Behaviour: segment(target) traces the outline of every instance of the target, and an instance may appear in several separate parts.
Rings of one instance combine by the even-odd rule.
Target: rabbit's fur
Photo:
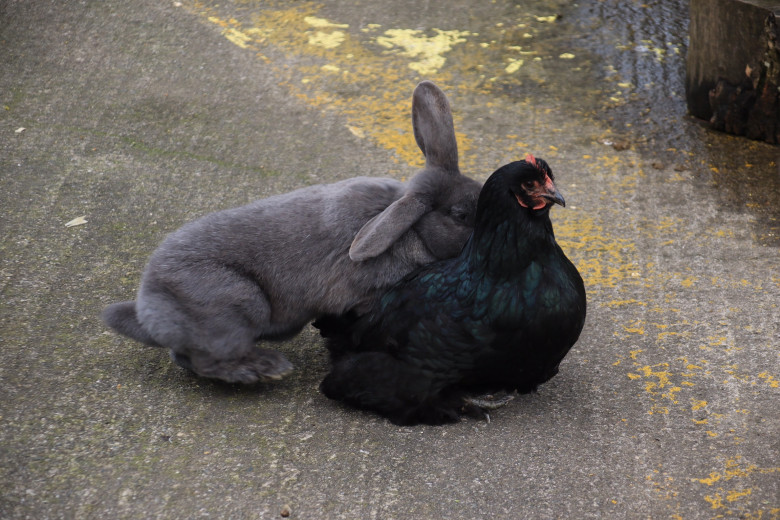
[[[315,185],[208,215],[187,224],[169,235],[152,255],[143,274],[137,300],[109,305],[103,312],[103,320],[116,331],[147,344],[169,348],[174,361],[201,376],[242,383],[281,378],[293,368],[281,353],[256,347],[257,340],[278,340],[292,337],[314,318],[362,310],[381,292],[420,265],[457,255],[472,231],[480,183],[460,174],[452,116],[446,96],[435,84],[426,81],[419,84],[413,94],[413,126],[416,140],[426,158],[426,166],[405,185],[393,179],[358,177],[326,185]]]

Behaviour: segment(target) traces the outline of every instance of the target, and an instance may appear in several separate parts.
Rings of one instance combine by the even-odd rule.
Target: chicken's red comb
[[[533,167],[538,168],[535,157],[531,154],[527,153],[525,157],[525,161],[533,166]]]

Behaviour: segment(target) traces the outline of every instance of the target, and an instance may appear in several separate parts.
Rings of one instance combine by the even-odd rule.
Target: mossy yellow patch
[[[452,49],[454,44],[466,42],[465,37],[471,34],[467,31],[433,29],[434,36],[426,36],[422,31],[414,29],[389,29],[381,36],[376,38],[377,44],[391,51],[397,51],[402,55],[415,60],[408,63],[408,67],[424,76],[432,75],[436,73],[443,67],[446,60],[444,55]]]
[[[253,38],[251,36],[233,28],[228,28],[223,31],[223,35],[229,40],[238,46],[242,48],[249,48],[249,42],[251,42]]]
[[[508,64],[505,68],[506,74],[512,74],[518,71],[525,61],[522,59],[510,59]]]
[[[303,21],[307,24],[313,27],[318,28],[347,28],[350,26],[347,24],[340,24],[332,22],[326,19],[313,16],[304,16]]]
[[[308,40],[309,45],[318,46],[327,49],[333,49],[341,45],[345,41],[346,37],[345,33],[341,31],[335,31],[329,32],[317,31],[309,35]]]
[[[607,302],[601,303],[602,306],[613,308],[621,307],[629,305],[647,306],[647,303],[634,299],[628,299],[626,300],[614,300]]]
[[[641,335],[645,334],[645,330],[643,325],[640,320],[636,320],[635,322],[628,326],[623,326],[624,331],[633,334],[637,334]]]
[[[606,231],[603,223],[592,216],[577,215],[577,219],[562,218],[556,221],[556,236],[563,249],[575,257],[577,266],[588,288],[605,288],[616,287],[621,283],[636,277],[631,276],[639,271],[635,263],[631,261],[636,252],[636,247],[630,239],[618,239],[609,235]]]
[[[769,474],[780,472],[780,467],[774,467],[762,468],[754,464],[744,463],[741,455],[736,456],[725,460],[724,466],[724,470],[710,473],[707,478],[693,479],[693,480],[710,486],[722,480],[727,481],[737,478],[747,477],[754,473]]]
[[[295,72],[299,80],[286,83],[294,96],[311,105],[342,113],[348,118],[347,125],[362,129],[366,137],[377,144],[394,152],[400,163],[420,167],[424,162],[411,133],[410,112],[411,91],[418,80],[404,71],[416,71],[424,77],[439,70],[445,61],[444,55],[455,45],[467,41],[468,31],[446,31],[435,29],[430,37],[417,30],[391,29],[372,38],[368,46],[348,32],[349,25],[326,19],[318,15],[320,7],[312,3],[305,3],[291,8],[263,11],[252,16],[250,24],[218,15],[219,6],[209,7],[196,4],[209,22],[244,36],[228,40],[242,47],[246,45],[271,46],[298,57]],[[464,170],[475,162],[469,155],[471,138],[463,133],[456,133]],[[281,63],[278,72],[280,77],[289,77],[291,72]],[[459,118],[456,106],[454,116],[457,130]],[[380,26],[372,23],[371,30],[376,31]],[[377,53],[376,45],[386,50]],[[343,92],[355,92],[347,96]]]
[[[775,388],[780,387],[780,381],[771,375],[767,372],[763,372],[758,374],[758,378],[769,384],[770,387]]]
[[[705,496],[704,500],[710,504],[711,509],[725,509],[717,516],[721,517],[723,513],[728,514],[733,513],[729,508],[732,504],[752,495],[752,489],[740,484],[741,480],[755,473],[764,474],[769,474],[780,472],[780,467],[769,467],[761,468],[754,464],[743,463],[742,456],[738,456],[725,460],[725,470],[711,472],[707,478],[697,478],[691,479],[709,487],[718,485],[716,492]],[[755,516],[739,515],[745,518],[762,518],[764,510],[757,510]],[[779,512],[780,510],[770,510]]]

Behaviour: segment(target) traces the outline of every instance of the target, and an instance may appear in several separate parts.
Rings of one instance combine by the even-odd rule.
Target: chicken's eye
[[[526,181],[522,183],[523,188],[527,190],[531,190],[535,188],[536,184],[536,182],[534,181]]]

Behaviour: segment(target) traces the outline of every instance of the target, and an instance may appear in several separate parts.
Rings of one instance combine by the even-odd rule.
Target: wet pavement
[[[287,506],[291,518],[777,518],[780,513],[780,361],[779,148],[721,134],[686,116],[683,87],[687,15],[685,2],[556,1],[434,2],[302,2],[260,1],[204,2],[24,1],[0,0],[0,236],[0,518],[278,518]],[[196,379],[171,364],[166,354],[109,333],[97,317],[104,304],[133,297],[145,260],[165,234],[198,215],[310,184],[361,175],[410,177],[423,161],[411,135],[410,98],[415,84],[426,77],[443,87],[453,106],[464,173],[483,181],[497,166],[530,152],[549,161],[569,206],[552,210],[557,238],[586,280],[590,311],[583,335],[553,380],[493,414],[491,424],[468,419],[452,426],[404,428],[326,400],[316,389],[328,366],[322,343],[312,328],[277,347],[296,365],[296,372],[277,384],[244,388]],[[82,215],[86,224],[64,225]]]

